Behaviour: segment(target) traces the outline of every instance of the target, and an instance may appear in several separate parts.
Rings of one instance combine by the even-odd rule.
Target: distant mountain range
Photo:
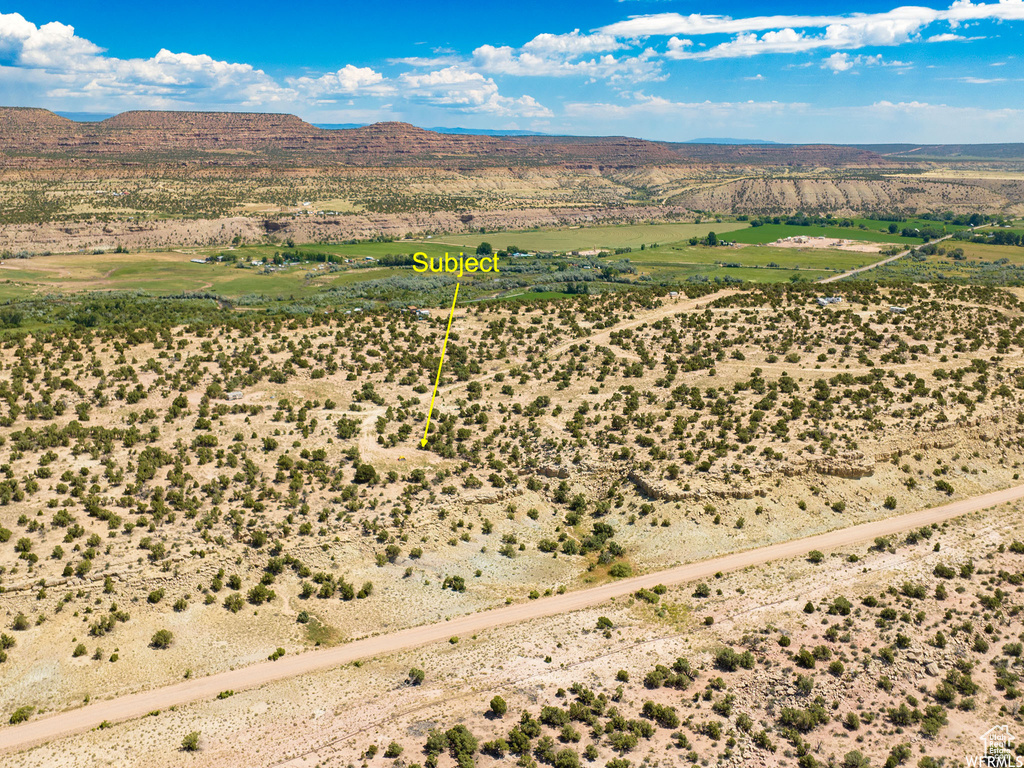
[[[509,136],[537,136],[552,135],[540,132],[510,129],[494,129],[451,127],[427,127],[422,129],[442,134],[459,135]],[[330,130],[345,130],[365,127],[369,124],[343,123],[341,124],[312,124],[319,128]]]
[[[806,146],[833,146],[875,153],[878,157],[915,160],[936,159],[1024,159],[1024,144],[927,145],[917,144],[840,144],[797,145],[761,139],[718,137],[703,137],[676,142],[651,142],[633,139],[639,144],[669,146],[691,145],[749,147],[778,148]],[[428,131],[435,134],[489,137],[536,137],[573,142],[604,142],[617,137],[597,137],[555,134],[515,129],[493,129],[454,127],[433,127],[418,129],[408,126],[412,130]],[[59,111],[51,113],[81,124],[93,124],[119,116],[115,114],[71,111]],[[293,116],[288,116],[294,121],[323,130],[336,131],[362,129],[381,124],[341,123],[308,124]],[[199,118],[204,115],[228,117],[232,114],[243,115],[247,113],[163,113],[166,114],[188,114]],[[134,114],[159,114],[155,113],[129,113]]]
[[[513,136],[561,136],[561,134],[553,134],[542,132],[512,129],[494,129],[451,127],[426,127],[423,129],[437,133],[455,135]],[[686,144],[735,145],[774,145],[779,143],[773,141],[757,139],[721,138],[699,138],[678,142]],[[338,130],[360,128],[364,127],[368,124],[345,123],[341,124],[313,124],[317,127],[330,130]]]
[[[436,133],[454,135],[509,136],[548,136],[559,135],[542,132],[514,129],[494,129],[435,126],[422,129]],[[717,138],[698,138],[679,142],[687,144],[738,145],[773,145],[779,142],[757,139]],[[112,113],[55,111],[55,114],[77,122],[98,122],[116,116]],[[315,127],[328,130],[348,130],[366,127],[367,123],[313,123]]]
[[[680,142],[687,144],[705,144],[728,145],[774,145],[779,144],[779,142],[757,139],[717,138],[698,138]]]
[[[369,166],[402,164],[479,166],[565,163],[617,167],[683,163],[714,163],[752,165],[880,165],[895,162],[919,161],[1024,160],[1024,144],[930,145],[926,144],[796,145],[751,138],[703,137],[679,142],[653,141],[620,136],[557,135],[514,129],[448,127],[420,128],[404,123],[389,122],[366,125],[353,123],[312,125],[293,115],[268,113],[132,111],[115,115],[97,112],[67,111],[56,114],[42,108],[0,107],[0,152],[81,154],[82,159],[110,156],[144,158],[155,152],[185,162],[249,162],[248,157],[230,158],[230,152],[283,154],[316,165],[319,161]]]
[[[496,136],[536,136],[553,135],[541,132],[512,129],[495,129],[452,127],[427,127],[423,130],[444,134]],[[114,116],[117,113],[104,113],[61,111],[53,111],[60,116],[78,122],[99,122]],[[313,123],[315,127],[328,130],[347,130],[366,127],[368,123]],[[738,142],[730,140],[710,141],[705,143],[762,143],[760,142]]]

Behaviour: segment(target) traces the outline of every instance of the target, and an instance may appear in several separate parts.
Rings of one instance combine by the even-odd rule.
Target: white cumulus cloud
[[[871,55],[853,55],[843,52],[836,52],[822,61],[821,67],[837,73],[850,71],[860,67],[870,67],[874,66],[893,67],[904,69],[911,67],[911,63],[900,61],[886,61],[881,54]]]
[[[89,68],[89,63],[105,50],[74,33],[74,27],[57,22],[48,23],[38,27],[17,13],[0,14],[0,64],[36,68],[47,68],[74,69],[78,67]]]
[[[282,81],[249,64],[218,60],[206,54],[180,53],[162,49],[150,58],[123,59],[107,55],[105,49],[77,35],[73,27],[56,22],[39,26],[14,13],[0,15],[0,102],[15,103],[38,102],[40,95],[67,108],[95,110],[139,109],[252,108],[300,109],[310,105],[322,106],[334,103],[353,108],[352,98],[391,98],[467,112],[524,118],[550,117],[552,112],[528,95],[513,97],[502,95],[493,79],[459,64],[423,73],[406,73],[390,79],[376,69],[348,64],[332,72],[287,78]],[[524,56],[545,58],[616,49],[622,45],[609,35],[582,35],[577,31],[567,35],[539,35],[524,47]],[[391,104],[380,104],[380,109],[391,109]],[[519,66],[532,66],[529,58]],[[613,67],[609,61],[600,66]]]
[[[625,44],[618,40],[613,34],[599,33],[584,36],[577,28],[570,33],[562,34],[541,33],[522,46],[524,51],[540,55],[552,54],[573,55],[583,55],[617,50],[623,48]]]
[[[662,74],[653,50],[647,49],[636,56],[616,57],[610,53],[586,59],[577,59],[571,55],[538,54],[524,48],[518,49],[507,46],[498,47],[486,44],[474,50],[471,65],[474,69],[490,74],[501,75],[543,77],[578,76],[609,80],[615,83],[627,82],[632,83],[662,79]]]
[[[501,96],[493,80],[478,72],[467,70],[457,65],[426,73],[404,73],[398,77],[402,94],[407,98],[436,106],[452,107],[464,112],[480,112],[503,116],[536,117],[550,117],[552,112],[528,95],[517,98]]]
[[[38,26],[15,14],[0,14],[0,67],[19,72],[32,72],[30,79],[50,96],[118,107],[178,108],[191,106],[199,94],[206,103],[249,106],[286,101],[296,96],[293,91],[280,85],[264,72],[247,64],[221,61],[204,54],[176,53],[163,49],[151,58],[122,59],[105,55],[106,50],[76,35],[73,27],[56,22]]]
[[[384,75],[368,67],[357,67],[349,64],[335,72],[325,74],[318,77],[288,78],[289,85],[301,94],[314,98],[336,96],[371,95],[389,95],[395,92],[394,86],[385,81]]]
[[[478,71],[493,75],[544,77],[578,76],[608,80],[616,84],[641,82],[664,79],[653,48],[632,56],[616,56],[613,52],[627,46],[612,35],[601,33],[586,36],[575,30],[561,35],[542,33],[518,48],[485,44],[475,49],[468,66]]]
[[[596,32],[624,39],[637,40],[655,36],[670,37],[667,58],[700,60],[743,57],[774,53],[795,53],[819,49],[850,50],[871,46],[894,46],[917,40],[925,28],[936,23],[947,23],[952,30],[969,21],[1024,21],[1024,0],[1004,0],[994,3],[974,3],[969,0],[956,0],[947,10],[916,6],[901,6],[885,12],[818,15],[771,15],[736,18],[723,15],[664,13],[637,16],[601,28]],[[703,35],[732,35],[732,39],[701,50],[694,50],[688,45],[680,45],[689,38]],[[967,38],[949,32],[935,34],[927,38],[931,43]]]

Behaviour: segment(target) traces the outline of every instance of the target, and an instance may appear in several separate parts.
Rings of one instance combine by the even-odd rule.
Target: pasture
[[[929,257],[929,261],[944,262],[954,261],[949,253],[956,249],[962,249],[965,258],[960,263],[998,263],[1007,260],[1009,264],[1024,265],[1024,247],[1004,245],[994,245],[950,240],[943,243],[945,254],[935,254]]]
[[[641,270],[641,274],[649,275],[655,283],[665,283],[684,282],[694,279],[727,279],[763,283],[783,282],[796,279],[811,281],[834,274],[834,271],[806,269],[776,268],[749,266],[729,266],[709,264],[688,264],[680,263],[672,266],[656,265],[646,266]]]
[[[1024,247],[983,244],[952,240],[948,240],[939,244],[936,253],[908,256],[874,271],[874,279],[884,282],[892,280],[902,280],[918,282],[936,281],[983,285],[1024,285]],[[953,252],[962,249],[962,257],[954,258]]]
[[[851,219],[856,229],[863,227],[871,231],[888,233],[888,225],[895,224],[899,231],[905,228],[934,229],[946,232],[962,229],[962,226],[953,225],[943,221],[913,217],[904,220],[890,219],[871,219],[855,217]]]
[[[416,252],[423,252],[430,256],[443,256],[445,252],[453,252],[453,247],[440,244],[430,240],[421,241],[394,241],[382,242],[370,241],[355,243],[298,243],[294,247],[281,244],[247,245],[232,249],[222,248],[206,248],[198,249],[197,255],[202,256],[235,253],[239,260],[249,261],[271,258],[277,253],[283,253],[296,250],[304,253],[317,254],[323,253],[358,260],[368,257],[376,259],[389,255],[410,255]]]
[[[742,247],[720,247],[692,246],[687,243],[662,246],[639,253],[633,252],[626,257],[641,270],[647,267],[675,267],[685,265],[698,265],[737,264],[743,267],[806,269],[829,271],[844,271],[866,265],[882,259],[877,253],[869,253],[821,249],[802,249],[755,245]]]
[[[474,249],[482,242],[488,242],[496,249],[503,249],[513,245],[523,250],[547,252],[565,252],[576,250],[630,248],[635,252],[643,245],[672,243],[687,240],[694,236],[704,238],[710,230],[720,233],[749,229],[749,225],[742,222],[711,222],[698,224],[685,223],[646,224],[515,231],[490,232],[485,234],[441,235],[434,239],[433,243],[469,249]]]
[[[773,239],[784,233],[814,234],[839,228],[768,225],[750,229],[745,223],[716,223],[632,225],[442,237],[409,241],[282,245],[276,244],[134,253],[71,254],[6,260],[0,267],[0,300],[32,299],[51,295],[109,291],[141,291],[157,297],[207,292],[249,304],[301,301],[322,302],[392,300],[441,305],[447,292],[443,283],[424,281],[422,293],[417,293],[417,281],[381,284],[382,278],[416,278],[411,267],[385,267],[366,260],[421,251],[432,257],[462,250],[471,252],[485,239],[497,250],[513,245],[524,250],[632,249],[607,261],[629,261],[638,273],[609,282],[599,277],[600,262],[589,260],[595,270],[591,290],[618,290],[628,285],[623,278],[667,286],[693,280],[740,280],[764,283],[817,279],[874,262],[878,254],[822,249],[785,248],[759,244],[711,247],[690,244],[690,237],[704,237],[711,228],[732,238]],[[571,258],[503,259],[499,278],[464,275],[464,300],[515,297],[524,300],[557,298],[576,277],[561,277],[562,270],[588,260]],[[1006,256],[1013,264],[1024,263],[1024,249],[963,243],[970,259],[991,261]],[[265,271],[262,261],[297,251],[301,257],[325,254],[352,260],[350,264],[317,262],[287,263]],[[237,262],[192,263],[191,259],[227,253]],[[844,238],[866,236],[863,230],[841,229]],[[907,239],[876,231],[873,236],[899,242]],[[349,289],[325,297],[323,292],[342,288]],[[364,291],[354,286],[373,281]]]
[[[32,297],[55,293],[140,290],[156,295],[165,295],[207,291],[231,298],[252,294],[284,298],[307,297],[328,288],[365,280],[389,277],[402,271],[389,268],[356,269],[330,273],[323,270],[321,265],[291,265],[270,274],[263,274],[256,268],[243,269],[224,263],[197,264],[190,261],[193,255],[175,252],[152,253],[59,255],[34,257],[29,260],[6,260],[0,269],[0,297],[7,299]]]

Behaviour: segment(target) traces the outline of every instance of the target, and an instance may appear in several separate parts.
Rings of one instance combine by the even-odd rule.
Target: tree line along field
[[[484,243],[505,254],[523,251],[532,254],[526,258],[503,257],[501,276],[476,275],[467,280],[466,299],[481,300],[537,294],[567,295],[620,289],[628,284],[647,282],[672,289],[689,282],[776,282],[823,277],[838,270],[866,266],[871,255],[816,248],[786,249],[757,244],[741,248],[702,247],[716,227],[718,244],[731,232],[735,241],[761,243],[787,237],[833,233],[845,240],[914,245],[925,239],[889,233],[893,227],[962,227],[960,216],[949,222],[937,219],[812,219],[796,216],[780,224],[721,219],[711,222],[602,226],[509,232],[396,241],[388,238],[360,242],[295,244],[292,240],[228,247],[137,253],[96,251],[90,254],[7,259],[0,267],[0,300],[17,301],[57,294],[132,291],[158,296],[198,293],[251,307],[297,307],[305,311],[335,305],[350,309],[371,306],[382,301],[442,306],[449,283],[445,276],[418,285],[403,278],[411,275],[411,255],[419,250],[436,259],[458,248],[474,251]],[[573,256],[572,251],[601,250],[602,258]],[[211,259],[209,264],[195,265],[193,258]],[[818,226],[832,220],[845,226]]]
[[[704,237],[709,230],[728,232],[746,228],[746,223],[731,221],[713,220],[699,223],[658,223],[635,225],[593,226],[544,230],[508,231],[485,232],[478,235],[439,235],[437,240],[443,244],[463,248],[474,249],[482,242],[489,242],[496,248],[505,249],[512,245],[530,251],[564,252],[575,250],[628,248],[639,250],[641,246],[656,243],[668,243],[687,240],[691,237]]]
[[[1012,483],[1022,459],[1019,419],[1024,350],[1024,314],[1014,296],[991,288],[842,286],[845,303],[822,310],[805,287],[774,286],[717,292],[697,285],[676,302],[643,290],[520,305],[482,304],[457,308],[426,449],[418,448],[447,318],[417,321],[401,310],[297,316],[201,315],[189,324],[6,333],[1,351],[6,377],[0,385],[0,583],[9,646],[1,664],[0,711],[31,716],[95,696],[173,681],[312,647],[596,583],[679,562],[905,511]],[[57,664],[61,680],[36,676],[41,664]]]
[[[940,244],[927,245],[912,249],[905,257],[873,271],[875,279],[881,282],[899,281],[954,282],[964,284],[1018,286],[1024,283],[1024,247],[1016,245],[999,245],[952,238]]]
[[[635,251],[642,245],[661,244],[686,241],[693,237],[704,238],[709,231],[715,231],[720,239],[749,244],[767,244],[783,238],[796,236],[823,237],[871,242],[916,244],[923,241],[922,237],[901,235],[904,229],[933,229],[942,234],[964,227],[939,220],[918,218],[842,219],[823,219],[820,226],[815,219],[810,225],[766,222],[751,227],[749,216],[703,217],[698,216],[699,223],[681,223],[584,227],[564,229],[516,232],[497,231],[473,235],[439,235],[439,242],[472,249],[485,240],[502,249],[513,244],[528,250],[553,251],[580,250],[594,248],[610,249],[630,247]],[[896,226],[896,232],[890,232],[890,226]],[[837,226],[843,220],[847,226]]]
[[[62,294],[137,291],[156,296],[200,293],[251,306],[286,306],[303,301],[306,308],[334,304],[352,308],[383,300],[443,306],[447,277],[415,283],[401,278],[412,277],[410,256],[419,250],[436,259],[467,246],[472,254],[484,239],[457,246],[436,240],[297,244],[283,243],[136,253],[96,253],[11,259],[0,265],[0,298],[9,302]],[[673,287],[691,281],[772,282],[794,279],[814,279],[835,270],[866,264],[871,255],[815,250],[799,251],[759,246],[731,250],[690,245],[699,232],[704,240],[713,225],[724,232],[743,223],[661,224],[486,235],[502,253],[535,248],[546,256],[501,257],[501,276],[467,275],[466,298],[480,300],[529,294],[567,294],[615,289],[638,281]],[[607,243],[602,258],[559,255],[597,241]],[[194,258],[211,259],[209,264],[193,264]]]
[[[873,230],[854,228],[844,228],[833,226],[810,226],[766,224],[758,227],[751,227],[728,235],[728,239],[739,243],[764,244],[789,237],[823,237],[838,240],[844,239],[871,242],[909,244],[922,243],[921,237],[906,237],[899,234]]]

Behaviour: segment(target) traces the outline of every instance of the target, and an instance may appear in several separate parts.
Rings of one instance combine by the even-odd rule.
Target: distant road
[[[819,279],[817,282],[824,284],[834,282],[875,268],[890,263],[907,255],[911,251],[908,249],[874,263],[845,272]]]
[[[824,284],[834,282],[887,264],[897,260],[907,255],[913,248],[908,249],[874,263],[845,272],[820,279],[816,282]],[[937,243],[948,239],[953,236],[950,234],[929,242],[933,243]]]
[[[284,657],[275,662],[265,662],[155,689],[92,703],[79,709],[43,716],[23,724],[0,729],[0,753],[19,750],[95,728],[104,721],[115,722],[141,717],[153,711],[215,698],[221,691],[249,689],[305,674],[337,667],[357,660],[404,651],[459,636],[470,636],[493,628],[576,611],[659,584],[676,584],[710,578],[716,573],[734,571],[780,559],[798,557],[814,549],[827,550],[859,544],[910,529],[941,522],[982,509],[1024,498],[1024,484],[924,510],[696,562],[587,589],[458,617],[451,620],[361,639],[341,646]]]

